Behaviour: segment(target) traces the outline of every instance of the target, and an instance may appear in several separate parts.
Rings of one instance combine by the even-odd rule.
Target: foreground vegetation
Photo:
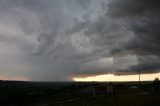
[[[154,82],[144,82],[139,85],[138,82],[115,83],[111,85],[115,86],[114,87],[114,92],[108,94],[106,93],[100,94],[98,93],[94,95],[92,93],[88,92],[82,92],[82,90],[84,91],[87,87],[92,86],[98,86],[103,85],[109,83],[102,83],[90,82],[86,83],[65,82],[26,82],[6,81],[0,81],[0,106],[160,106],[160,101],[159,84],[158,86],[153,83]]]

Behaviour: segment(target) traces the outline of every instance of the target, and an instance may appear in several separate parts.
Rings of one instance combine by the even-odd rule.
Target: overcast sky
[[[107,74],[122,75],[127,75],[136,74],[139,70],[142,73],[155,73],[160,72],[160,19],[160,0],[0,0],[0,78],[19,78],[37,81],[66,81],[78,76],[87,76]]]

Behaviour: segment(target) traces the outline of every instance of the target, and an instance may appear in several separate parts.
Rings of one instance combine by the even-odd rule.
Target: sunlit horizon
[[[110,81],[114,82],[118,82],[133,81],[139,81],[139,77],[138,73],[137,75],[126,75],[116,76],[112,74],[105,74],[103,75],[98,75],[87,77],[76,77],[72,79],[75,81],[80,81],[84,82],[93,81],[101,82],[105,81],[110,82]],[[152,81],[156,78],[160,78],[160,73],[155,73],[151,74],[141,74],[141,79],[140,77],[141,81]]]
[[[29,79],[25,77],[8,77],[0,76],[0,80],[15,81],[29,81]]]

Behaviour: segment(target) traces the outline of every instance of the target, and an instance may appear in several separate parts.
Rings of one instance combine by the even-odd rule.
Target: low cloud
[[[15,1],[11,0],[1,0],[0,3],[0,26],[0,47],[3,47],[0,51],[0,57],[3,58],[0,62],[1,66],[0,73],[4,76],[10,76],[12,77],[21,76],[31,80],[61,81],[68,80],[75,76],[87,76],[110,73],[117,75],[123,75],[134,74],[140,71],[143,73],[154,73],[159,72],[160,51],[158,49],[160,46],[159,39],[160,41],[159,33],[160,18],[159,13],[160,9],[158,5],[160,2],[155,0],[133,0],[86,0],[82,1],[78,0],[67,0],[69,1],[61,0],[62,1],[54,0],[19,0]]]

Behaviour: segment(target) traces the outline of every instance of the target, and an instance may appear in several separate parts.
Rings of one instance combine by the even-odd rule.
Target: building
[[[110,84],[105,84],[103,85],[91,85],[81,90],[82,93],[86,93],[94,95],[101,95],[110,94],[114,93],[114,86]]]

